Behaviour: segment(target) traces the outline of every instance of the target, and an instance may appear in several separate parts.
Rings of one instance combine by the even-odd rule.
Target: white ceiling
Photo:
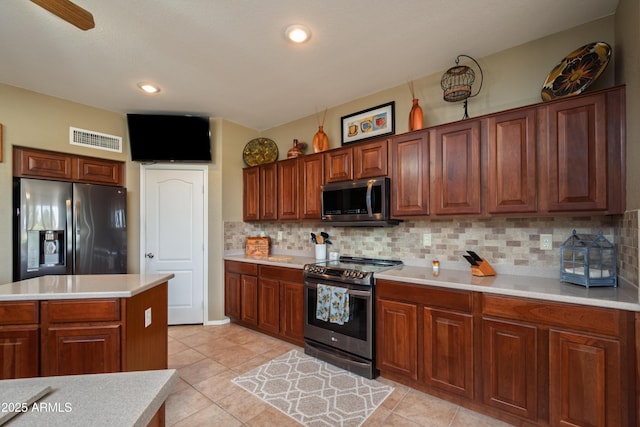
[[[93,14],[97,26],[85,33],[27,0],[3,0],[0,7],[0,82],[116,112],[158,112],[200,114],[224,118],[257,130],[270,128],[415,79],[445,70],[453,65],[456,55],[463,53],[478,58],[615,13],[618,0],[166,0],[74,0]],[[281,30],[294,22],[310,26],[313,36],[305,45],[294,45],[285,41]],[[163,91],[155,96],[144,95],[135,86],[142,81],[156,83]]]

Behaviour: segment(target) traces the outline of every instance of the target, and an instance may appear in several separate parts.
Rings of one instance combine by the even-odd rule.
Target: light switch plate
[[[426,247],[430,247],[432,242],[430,233],[424,233],[423,236],[423,246]]]

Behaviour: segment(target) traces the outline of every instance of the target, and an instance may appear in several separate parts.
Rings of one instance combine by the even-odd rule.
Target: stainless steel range
[[[376,378],[374,333],[375,317],[374,273],[402,266],[401,261],[353,257],[341,257],[335,261],[327,261],[305,265],[304,270],[305,286],[305,322],[304,326],[305,346],[305,353],[360,375],[370,378]]]

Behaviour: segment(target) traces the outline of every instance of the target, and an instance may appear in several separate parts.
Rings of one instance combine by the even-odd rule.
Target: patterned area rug
[[[255,395],[304,425],[310,427],[359,427],[389,395],[393,391],[393,387],[351,373],[294,350],[234,379],[232,382]]]

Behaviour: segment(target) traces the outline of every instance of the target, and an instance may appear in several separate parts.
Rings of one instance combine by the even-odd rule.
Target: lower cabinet
[[[633,312],[620,310],[473,292],[467,292],[379,279],[376,283],[376,313],[377,367],[383,376],[517,425],[568,426],[638,426],[637,385],[638,371],[636,340],[638,322]]]
[[[225,265],[225,314],[233,321],[283,339],[302,346],[304,342],[304,301],[303,274],[301,269],[288,268],[226,260]]]
[[[0,379],[24,378],[42,376],[73,375],[161,369],[166,369],[168,365],[167,318],[168,284],[165,282],[128,298],[100,298],[5,302],[0,302]],[[146,325],[142,322],[146,310],[152,310],[153,323]]]

